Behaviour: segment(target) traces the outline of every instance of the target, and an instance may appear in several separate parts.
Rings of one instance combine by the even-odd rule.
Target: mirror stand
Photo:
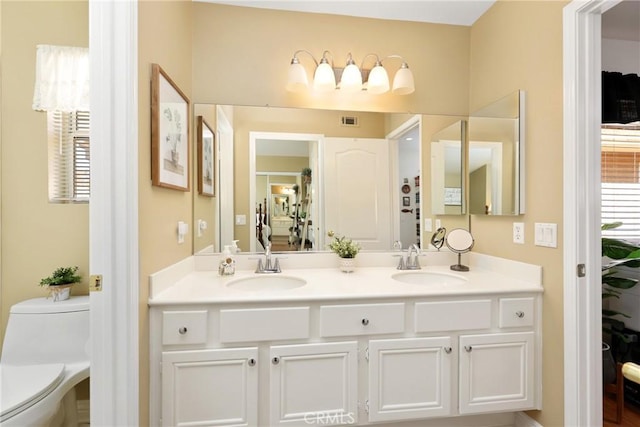
[[[451,265],[450,269],[454,271],[460,271],[464,272],[469,271],[469,267],[461,264],[461,254],[465,253],[470,251],[474,244],[474,240],[470,232],[464,229],[459,228],[451,231],[446,239],[446,244],[449,249],[457,254],[458,257],[457,264]]]

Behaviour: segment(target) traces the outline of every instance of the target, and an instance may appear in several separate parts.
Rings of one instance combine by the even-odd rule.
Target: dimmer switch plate
[[[557,248],[557,223],[535,223],[535,245],[544,247]]]

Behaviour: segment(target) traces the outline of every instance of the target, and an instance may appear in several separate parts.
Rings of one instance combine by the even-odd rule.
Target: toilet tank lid
[[[26,314],[43,314],[60,313],[84,311],[89,311],[89,296],[74,296],[66,300],[54,302],[52,298],[38,298],[26,300],[18,303],[12,306],[10,311],[11,313]]]

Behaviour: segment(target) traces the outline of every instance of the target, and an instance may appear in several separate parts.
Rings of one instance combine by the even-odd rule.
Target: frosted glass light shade
[[[404,95],[412,93],[415,91],[414,80],[413,74],[405,63],[403,63],[401,68],[397,72],[394,78],[392,93],[399,95]]]
[[[321,62],[316,69],[314,76],[314,81],[313,86],[315,90],[324,92],[331,91],[335,90],[336,85],[335,76],[334,72],[331,66],[328,62]]]
[[[372,68],[369,74],[367,85],[367,91],[372,94],[381,94],[387,92],[389,89],[389,80],[388,75],[386,71],[383,66],[378,64]]]
[[[356,92],[362,90],[362,76],[360,71],[356,64],[350,64],[345,67],[342,76],[340,86],[340,90],[346,92],[351,93]]]
[[[308,88],[308,80],[306,72],[303,66],[298,62],[292,62],[289,68],[288,74],[288,78],[286,86],[286,90],[292,92],[302,92]]]

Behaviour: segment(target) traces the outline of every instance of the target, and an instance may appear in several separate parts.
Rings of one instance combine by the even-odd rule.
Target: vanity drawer
[[[524,327],[533,326],[534,318],[534,297],[525,297],[523,298],[501,298],[499,301],[500,312],[499,317],[499,328],[518,327]]]
[[[384,304],[367,304],[320,306],[320,336],[325,337],[347,336],[377,334],[404,332],[405,307],[404,303],[388,303]]]
[[[162,341],[163,345],[187,344],[205,344],[207,337],[207,310],[199,310],[197,311],[163,311],[162,322],[163,326],[162,331]]]
[[[250,309],[233,309],[220,311],[220,341],[224,343],[294,339],[303,339],[309,337],[309,307],[276,307],[272,308]]]
[[[442,331],[486,329],[491,327],[491,300],[488,299],[484,300],[453,301],[427,302],[416,303],[415,310],[415,328],[416,332],[429,332]]]

